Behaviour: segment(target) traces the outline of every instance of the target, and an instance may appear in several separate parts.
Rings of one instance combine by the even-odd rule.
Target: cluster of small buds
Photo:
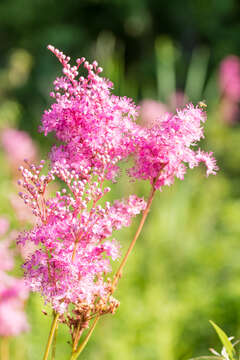
[[[69,328],[73,343],[77,336],[79,336],[78,333],[80,330],[81,332],[86,328],[87,328],[94,312],[94,304],[90,304],[80,303],[81,304],[76,304],[74,309],[72,313],[68,313],[66,316],[62,316],[60,319],[61,322],[67,324]]]
[[[84,57],[76,59],[76,65],[72,67],[69,65],[70,57],[63,54],[63,52],[62,52],[50,45],[49,44],[48,48],[59,60],[63,67],[63,73],[73,84],[77,85],[77,82],[74,82],[74,80],[78,75],[78,71],[79,67],[83,64],[84,68],[88,69],[88,80],[89,80],[93,77],[95,73],[97,74],[102,72],[104,70],[100,67],[98,67],[98,65],[97,61],[94,61],[91,65]],[[55,90],[58,91],[61,89],[61,82],[56,81],[54,82],[55,88]],[[84,77],[80,77],[79,81],[82,82],[86,79]]]
[[[95,307],[97,313],[101,315],[110,314],[114,314],[119,306],[120,304],[120,302],[111,295],[105,300],[104,298],[101,298]]]
[[[114,314],[121,303],[111,295],[109,295],[105,298],[101,297],[99,298],[96,294],[95,299],[91,304],[84,303],[76,304],[74,309],[72,313],[68,313],[65,315],[60,316],[60,322],[67,324],[70,330],[71,335],[73,344],[76,340],[76,337],[80,337],[81,334],[84,329],[88,328],[90,320],[97,316],[102,316],[106,314]]]
[[[44,194],[46,190],[48,184],[55,179],[53,171],[48,172],[47,176],[41,175],[41,172],[44,166],[45,162],[44,160],[41,160],[39,165],[35,166],[34,164],[30,164],[27,159],[24,160],[28,167],[19,166],[19,170],[23,178],[18,180],[18,185],[22,187],[25,191],[19,193],[20,198],[23,199],[24,203],[30,206],[32,209],[33,214],[37,217],[40,217],[45,222],[45,216],[44,205],[41,198]]]
[[[78,173],[67,164],[55,163],[46,176],[41,174],[45,161],[41,159],[40,166],[30,165],[26,159],[25,161],[28,165],[27,169],[20,165],[19,170],[22,175],[23,180],[18,180],[18,185],[22,187],[26,191],[22,192],[19,192],[19,197],[23,199],[24,203],[30,206],[34,215],[41,218],[42,222],[46,222],[48,216],[53,215],[63,218],[66,214],[66,212],[70,213],[70,208],[74,208],[77,214],[82,210],[86,209],[90,201],[94,204],[110,191],[110,187],[103,187],[103,177],[98,176],[98,181],[94,181],[97,175],[97,172],[90,168],[80,168]],[[46,201],[44,199],[44,195],[48,184],[56,178],[61,180],[66,184],[66,188],[56,192],[56,198]]]

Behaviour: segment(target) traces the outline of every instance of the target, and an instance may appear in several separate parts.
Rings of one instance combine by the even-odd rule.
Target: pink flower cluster
[[[233,55],[230,55],[223,60],[220,66],[219,80],[220,88],[223,94],[227,96],[227,97],[235,102],[236,102],[240,101],[240,60],[237,56]]]
[[[135,122],[138,114],[136,106],[130,99],[117,97],[111,94],[110,90],[113,85],[107,80],[98,76],[102,69],[98,67],[96,62],[90,64],[83,58],[76,61],[76,66],[71,67],[69,64],[70,58],[49,45],[50,50],[57,56],[63,66],[64,77],[59,78],[54,82],[55,92],[51,95],[57,99],[49,111],[43,115],[41,129],[46,134],[53,130],[57,138],[65,144],[53,148],[52,153],[53,162],[65,160],[73,168],[77,170],[81,167],[96,167],[100,173],[105,171],[107,179],[114,179],[117,172],[117,163],[131,155],[135,155],[136,165],[128,172],[133,178],[149,179],[151,184],[161,171],[156,187],[172,184],[175,176],[183,179],[186,168],[185,163],[191,168],[204,161],[207,167],[207,175],[216,173],[217,168],[215,162],[211,155],[200,151],[195,152],[191,149],[203,136],[202,122],[205,122],[206,114],[200,107],[189,105],[175,115],[166,113],[164,116],[159,109],[159,115],[150,127],[142,127]],[[81,63],[87,71],[87,76],[77,78]]]
[[[113,239],[109,239],[113,231],[122,227],[130,225],[131,218],[141,212],[145,207],[145,202],[133,195],[124,201],[117,201],[113,204],[106,202],[104,207],[96,204],[110,189],[104,188],[102,182],[103,178],[98,177],[101,183],[95,180],[97,173],[89,174],[90,169],[83,169],[81,178],[75,170],[69,170],[69,165],[55,164],[46,176],[39,174],[39,170],[43,165],[36,167],[31,164],[29,169],[21,167],[23,181],[18,182],[28,191],[28,194],[19,193],[24,201],[29,204],[36,216],[42,221],[30,231],[22,233],[18,239],[18,243],[24,246],[26,242],[30,241],[39,247],[24,264],[26,279],[32,291],[40,292],[59,314],[65,312],[71,302],[76,305],[82,303],[90,305],[99,297],[106,298],[109,293],[109,284],[105,275],[111,271],[110,259],[115,260],[119,257],[119,243]],[[57,192],[55,197],[46,199],[44,196],[46,185],[57,177],[63,181],[66,187]]]
[[[51,155],[53,162],[65,160],[76,170],[79,171],[81,167],[94,167],[105,173],[107,179],[114,179],[118,170],[116,163],[125,158],[134,151],[135,145],[132,139],[136,126],[134,122],[138,114],[137,109],[132,100],[125,97],[121,98],[111,94],[111,89],[113,85],[111,82],[99,76],[102,71],[95,60],[91,65],[83,58],[77,59],[76,66],[70,67],[69,62],[70,58],[51,46],[48,47],[58,58],[63,66],[63,71],[64,77],[57,78],[54,84],[55,91],[50,94],[56,100],[49,110],[44,113],[42,120],[42,125],[41,129],[46,135],[50,132],[54,132],[57,139],[61,141],[63,145],[53,147]],[[87,73],[87,77],[81,76],[77,79],[81,64]]]
[[[172,185],[175,177],[183,180],[186,169],[186,163],[191,168],[198,166],[200,162],[204,162],[207,168],[207,176],[211,174],[216,174],[217,169],[216,162],[211,153],[206,153],[199,149],[196,152],[193,148],[200,139],[204,137],[203,129],[200,124],[206,121],[206,113],[200,108],[190,104],[182,110],[178,110],[176,115],[168,113],[158,119],[158,122],[150,128],[144,130],[139,138],[138,150],[135,156],[135,164],[133,168],[129,170],[129,174],[133,177],[148,180],[152,183],[155,183],[155,187],[159,189],[165,185]]]
[[[36,160],[37,154],[37,150],[35,145],[32,140],[26,132],[11,128],[7,128],[2,130],[1,135],[1,141],[2,145],[11,164],[18,167],[25,157],[32,161]]]
[[[230,55],[225,58],[220,64],[219,77],[219,83],[221,94],[221,98],[220,109],[221,115],[224,121],[231,124],[239,121],[240,117],[240,111],[239,107],[240,97],[240,58],[234,55]]]
[[[107,180],[116,180],[120,161],[129,159],[130,154],[134,160],[134,166],[127,171],[131,177],[148,180],[157,188],[172,184],[175,177],[183,179],[187,163],[191,169],[203,161],[207,168],[207,175],[216,173],[217,168],[212,155],[199,150],[195,151],[191,148],[204,136],[201,123],[205,121],[205,113],[201,108],[190,105],[180,111],[176,115],[168,114],[157,117],[152,126],[147,128],[135,123],[139,112],[131,99],[118,97],[111,93],[112,83],[98,75],[102,71],[95,60],[91,65],[83,58],[77,60],[75,66],[71,67],[69,63],[70,58],[50,45],[50,49],[62,63],[64,76],[56,79],[54,83],[54,90],[51,94],[55,101],[49,110],[43,114],[41,129],[46,135],[53,131],[60,144],[53,147],[50,155],[51,161],[50,169],[46,175],[42,174],[44,160],[38,166],[28,163],[26,167],[20,167],[23,179],[18,182],[25,190],[19,194],[24,202],[29,205],[33,213],[38,219],[38,223],[32,230],[24,232],[19,236],[18,243],[22,245],[29,241],[36,245],[37,249],[26,261],[24,265],[26,279],[31,289],[40,292],[58,313],[64,314],[71,303],[80,308],[84,304],[97,306],[99,299],[106,305],[111,299],[111,282],[107,276],[111,269],[110,261],[119,258],[119,244],[111,237],[114,230],[130,225],[131,219],[145,209],[146,202],[134,195],[123,201],[116,201],[112,204],[102,201],[103,196],[111,189],[105,185]],[[54,197],[46,196],[46,190],[49,183],[59,178],[62,185]],[[78,74],[85,71],[86,75]]]
[[[9,275],[5,272],[12,270],[14,266],[14,256],[13,252],[9,248],[11,239],[10,237],[0,241],[0,336],[14,336],[18,335],[23,332],[27,331],[29,327],[24,310],[24,304],[28,297],[29,292],[27,288],[24,283],[24,279],[19,279]],[[8,228],[8,221],[4,218],[0,218],[0,232],[1,236],[4,235]]]

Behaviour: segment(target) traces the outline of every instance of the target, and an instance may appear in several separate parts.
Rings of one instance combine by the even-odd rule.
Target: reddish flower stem
[[[81,321],[79,320],[78,326],[76,331],[75,338],[73,344],[73,352],[75,352],[77,348],[78,343],[80,336],[79,338],[81,327]]]
[[[91,336],[100,317],[100,315],[97,315],[95,319],[84,340],[79,346],[77,350],[73,352],[71,357],[70,360],[76,360],[83,350],[87,344],[89,339]]]
[[[142,215],[142,217],[139,226],[131,243],[130,244],[128,249],[116,273],[112,284],[112,293],[115,291],[119,278],[121,278],[123,270],[124,267],[128,259],[129,255],[130,255],[137,240],[140,234],[148,214],[154,197],[156,191],[155,187],[155,183],[154,183],[148,200],[147,205]]]

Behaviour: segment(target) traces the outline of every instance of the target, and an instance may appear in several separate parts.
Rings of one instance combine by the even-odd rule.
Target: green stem
[[[97,315],[91,327],[84,340],[79,346],[76,351],[73,352],[70,360],[76,360],[83,350],[87,344],[89,339],[91,336],[100,317],[100,315]]]
[[[55,360],[56,352],[57,337],[58,329],[58,322],[57,322],[55,331],[53,340],[52,345],[52,353],[51,360]]]
[[[2,337],[1,341],[0,354],[0,359],[3,360],[9,360],[9,339],[6,337]]]
[[[48,340],[45,351],[44,355],[43,360],[47,360],[49,353],[50,349],[54,336],[54,334],[56,330],[59,317],[59,314],[55,313],[54,316],[52,323],[51,328],[49,335]]]

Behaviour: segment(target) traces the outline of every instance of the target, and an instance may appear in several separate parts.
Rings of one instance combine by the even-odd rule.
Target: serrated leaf
[[[227,353],[230,359],[230,360],[234,360],[234,356],[236,355],[234,348],[231,342],[228,338],[228,337],[222,329],[212,321],[210,319],[210,322],[213,327],[217,333],[219,337],[220,341],[221,339],[222,344],[226,350]]]

